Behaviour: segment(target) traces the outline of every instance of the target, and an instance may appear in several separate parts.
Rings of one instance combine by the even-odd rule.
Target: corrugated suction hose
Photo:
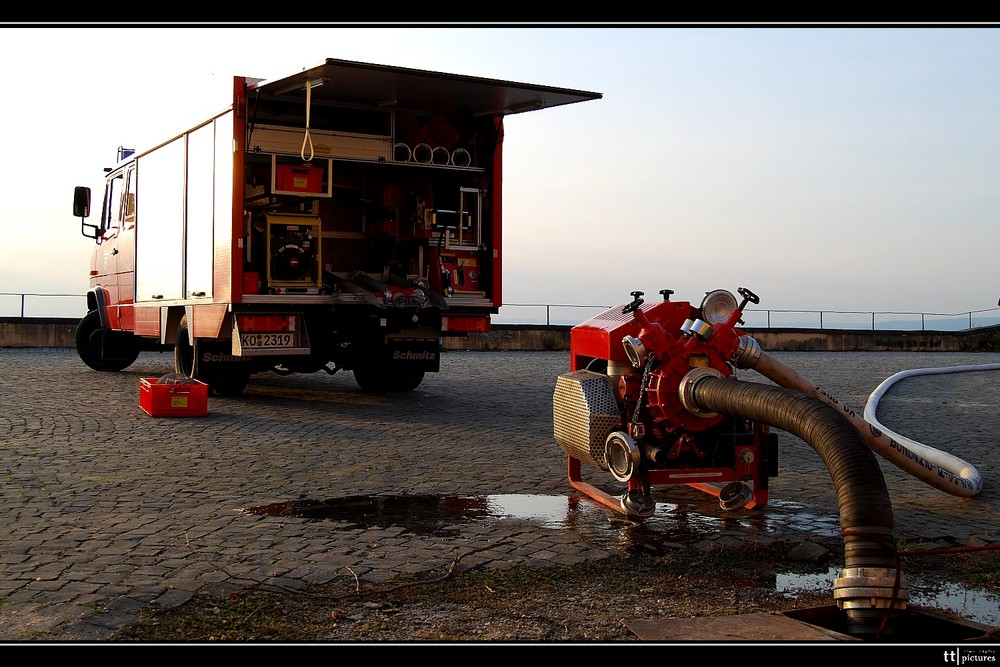
[[[767,424],[797,436],[810,445],[819,455],[829,471],[835,487],[839,505],[841,530],[845,541],[845,569],[834,585],[837,604],[847,614],[849,634],[865,637],[876,637],[887,631],[887,621],[894,619],[896,610],[905,608],[908,593],[897,565],[892,508],[885,480],[874,454],[857,430],[836,409],[813,397],[785,388],[708,375],[697,379],[689,389],[689,396],[701,409]]]

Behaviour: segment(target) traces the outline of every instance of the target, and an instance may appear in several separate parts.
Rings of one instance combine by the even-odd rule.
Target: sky
[[[1000,238],[1000,27],[896,25],[698,26],[375,26],[269,27],[227,26],[33,27],[7,25],[0,28],[4,141],[0,177],[7,205],[0,210],[0,293],[84,294],[92,240],[84,238],[72,210],[73,186],[89,185],[98,193],[119,146],[144,149],[227,107],[233,75],[275,79],[336,58],[600,92],[603,99],[507,116],[504,146],[504,303],[610,305],[627,302],[635,289],[656,300],[660,289],[672,289],[674,300],[698,302],[708,290],[748,288],[760,297],[759,309],[952,313],[996,309],[1000,287],[996,260]]]

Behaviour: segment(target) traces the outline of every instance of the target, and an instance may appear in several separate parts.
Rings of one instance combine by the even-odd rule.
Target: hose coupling
[[[752,337],[745,335],[738,338],[738,346],[733,352],[730,359],[734,366],[741,369],[750,369],[754,368],[760,359],[761,351],[759,343]]]
[[[881,567],[849,567],[842,570],[834,583],[834,598],[838,609],[844,611],[848,618],[849,632],[856,635],[876,635],[887,614],[894,615],[906,609],[909,596],[908,590],[902,573],[893,568]]]
[[[642,520],[649,518],[655,511],[656,504],[651,494],[645,493],[641,490],[637,489],[633,489],[623,494],[620,499],[620,505],[626,516],[633,519]]]
[[[605,456],[609,470],[614,478],[620,482],[628,482],[639,468],[642,459],[640,450],[636,442],[627,434],[621,431],[612,431],[607,437],[605,443]]]
[[[717,413],[706,410],[700,407],[694,397],[694,389],[697,383],[702,379],[706,377],[723,377],[721,372],[713,368],[705,366],[694,368],[683,376],[680,382],[678,392],[680,401],[683,407],[689,412],[695,415],[705,418],[711,418],[717,416]]]

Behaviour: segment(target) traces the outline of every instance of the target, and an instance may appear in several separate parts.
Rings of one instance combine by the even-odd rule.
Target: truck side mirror
[[[81,233],[84,237],[98,239],[99,226],[87,223],[85,220],[90,214],[91,188],[84,186],[77,186],[74,191],[73,212],[74,216],[81,218]]]
[[[90,211],[91,191],[89,187],[81,186],[77,186],[74,191],[73,212],[75,217],[85,218],[89,217]]]

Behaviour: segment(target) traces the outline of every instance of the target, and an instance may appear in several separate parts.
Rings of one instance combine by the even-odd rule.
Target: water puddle
[[[764,534],[791,529],[819,536],[838,537],[839,517],[812,515],[801,504],[776,501],[769,502],[766,512],[716,512],[710,507],[658,502],[653,517],[636,524],[584,497],[523,494],[499,494],[482,496],[401,495],[397,496],[355,496],[323,500],[302,499],[242,509],[245,514],[304,518],[317,521],[331,521],[346,529],[395,528],[411,533],[446,537],[457,535],[467,522],[488,523],[511,519],[527,521],[547,529],[573,531],[590,544],[629,555],[639,553],[656,555],[709,538],[728,528],[744,528]],[[1000,626],[1000,596],[986,591],[952,585],[907,580],[911,604],[947,610],[965,619],[992,626]],[[838,569],[818,574],[777,574],[776,591],[793,598],[806,591],[832,591]]]
[[[354,496],[323,500],[303,499],[241,509],[244,514],[293,517],[339,522],[350,528],[396,527],[415,534],[447,535],[456,533],[465,521],[491,522],[506,519],[530,521],[544,528],[586,530],[603,545],[610,539],[620,546],[620,536],[611,537],[611,528],[631,527],[642,530],[667,542],[677,542],[687,545],[708,537],[724,528],[739,527],[765,531],[774,531],[772,517],[780,515],[784,526],[818,535],[838,536],[838,518],[811,516],[794,503],[784,508],[780,502],[769,503],[767,515],[756,513],[722,513],[717,516],[697,511],[694,507],[659,501],[654,515],[640,523],[633,522],[583,497],[524,494],[498,494],[483,496],[440,496],[432,495]]]

